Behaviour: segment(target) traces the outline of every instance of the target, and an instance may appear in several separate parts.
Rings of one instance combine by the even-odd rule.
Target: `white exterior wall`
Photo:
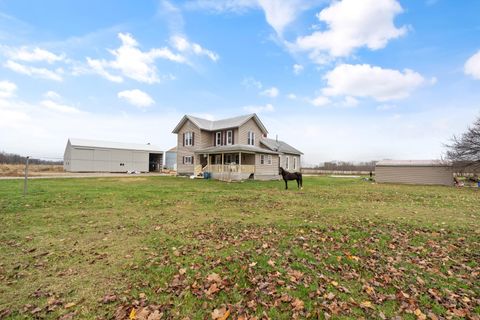
[[[300,164],[301,158],[299,155],[289,154],[281,154],[280,157],[280,167],[284,168],[286,170],[291,172],[295,171],[296,172],[300,172],[301,166],[301,162]],[[286,159],[287,155],[289,159],[289,165],[287,168],[286,163]],[[297,164],[296,168],[294,168],[294,158],[298,159],[297,160],[296,164]]]
[[[124,150],[116,149],[89,148],[85,147],[73,147],[68,144],[64,156],[64,167],[66,171],[77,172],[121,172],[132,171],[149,172],[149,152],[145,151]]]

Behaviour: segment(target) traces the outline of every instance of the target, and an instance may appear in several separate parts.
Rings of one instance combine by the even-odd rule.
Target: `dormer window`
[[[184,145],[187,146],[193,146],[193,132],[185,132],[184,137]]]
[[[215,140],[216,146],[218,146],[222,145],[222,133],[220,132],[216,132],[215,137],[216,137]]]
[[[232,130],[228,130],[227,133],[227,145],[232,145],[233,143],[233,132]]]
[[[249,131],[248,133],[247,144],[250,145],[255,145],[255,133],[253,131]]]

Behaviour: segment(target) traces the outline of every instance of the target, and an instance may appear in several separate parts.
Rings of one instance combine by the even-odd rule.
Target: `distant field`
[[[29,164],[29,176],[37,176],[48,175],[53,173],[57,173],[64,172],[62,165],[41,165]],[[15,177],[24,175],[25,165],[23,164],[0,164],[0,177]]]
[[[380,185],[349,178],[305,177],[303,190],[284,190],[281,181],[230,183],[169,177],[124,177],[117,178],[49,179],[31,180],[27,197],[21,196],[22,180],[0,180],[0,318],[16,319],[37,318],[125,319],[134,311],[136,319],[280,319],[303,318],[324,319],[392,318],[397,315],[405,319],[480,318],[480,190],[472,188]]]

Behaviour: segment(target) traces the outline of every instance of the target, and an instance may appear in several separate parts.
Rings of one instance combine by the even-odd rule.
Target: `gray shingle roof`
[[[201,149],[195,150],[196,153],[212,153],[239,152],[252,152],[257,153],[274,154],[278,154],[278,152],[272,151],[268,149],[258,147],[250,145],[236,144],[234,145],[230,145],[210,147],[205,148]]]
[[[263,144],[268,148],[273,151],[277,151],[281,153],[295,154],[299,155],[303,155],[303,153],[297,149],[288,144],[283,141],[272,139],[267,138],[263,138],[259,141]]]
[[[106,141],[98,140],[85,139],[73,138],[69,138],[70,143],[72,147],[96,148],[115,149],[130,150],[143,151],[147,151],[159,153],[163,152],[160,147],[146,144],[127,143]]]
[[[231,128],[239,127],[245,123],[252,118],[256,121],[260,128],[264,133],[269,133],[265,127],[256,114],[249,114],[230,118],[213,121],[189,115],[185,115],[173,131],[173,133],[178,133],[178,132],[187,119],[191,121],[198,127],[203,130],[209,131],[213,131]]]
[[[439,160],[382,160],[378,162],[377,161],[376,166],[414,166],[412,167],[421,166],[427,167],[438,166],[451,166],[451,163],[445,161]]]

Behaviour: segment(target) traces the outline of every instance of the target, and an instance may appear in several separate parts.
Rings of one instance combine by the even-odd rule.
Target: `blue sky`
[[[277,136],[305,152],[304,163],[311,164],[333,160],[424,159],[440,157],[448,138],[463,131],[480,112],[480,1],[414,0],[407,1],[385,0],[282,0],[261,0],[113,1],[52,1],[0,0],[0,150],[39,157],[62,157],[67,137],[74,137],[154,144],[167,149],[176,143],[171,131],[184,113],[216,119],[257,111],[273,138]]]

